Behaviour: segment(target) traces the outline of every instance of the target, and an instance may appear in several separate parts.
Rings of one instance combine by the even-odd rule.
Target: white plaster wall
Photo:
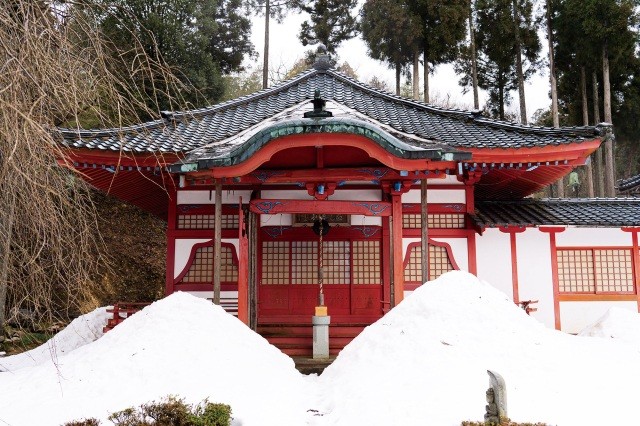
[[[445,175],[445,178],[433,179],[428,179],[428,185],[445,185],[443,184],[450,185],[454,184],[457,185],[463,185],[463,183],[458,180],[456,175]]]
[[[482,236],[476,236],[476,254],[477,276],[506,294],[509,298],[513,298],[511,258],[509,235],[501,232],[497,229],[493,228],[487,228]]]
[[[196,297],[208,299],[213,300],[213,291],[186,291],[185,293],[191,294]],[[237,299],[238,295],[238,291],[221,291],[220,293],[221,299]]]
[[[449,244],[455,261],[461,270],[468,271],[468,261],[467,238],[429,238],[432,240]],[[420,238],[403,238],[403,260],[406,256],[409,244],[422,241]]]
[[[215,204],[215,190],[179,190],[177,193],[177,204]],[[236,191],[226,190],[222,190],[222,204],[238,204],[241,196],[245,205],[250,202],[251,190],[240,190]]]
[[[465,191],[462,185],[460,190],[444,189],[427,189],[427,197],[428,203],[465,203]],[[421,190],[417,189],[413,189],[402,195],[402,203],[412,203],[419,204],[421,201]]]
[[[260,226],[291,226],[293,223],[293,214],[277,214],[273,215],[261,214],[260,217]]]
[[[528,228],[525,232],[516,234],[519,294],[519,300],[536,300],[540,301],[534,306],[538,310],[530,315],[543,323],[548,327],[555,328],[555,322],[552,269],[550,242],[550,237],[548,233],[544,233],[534,228]]]
[[[446,243],[450,245],[453,256],[460,270],[469,271],[468,252],[468,243],[466,238],[432,238],[434,241]]]
[[[364,189],[360,190],[336,189],[333,195],[329,196],[330,200],[376,201],[380,201],[382,196],[382,191],[375,189]],[[268,199],[288,199],[311,200],[314,198],[305,190],[263,190],[261,194],[261,198]]]
[[[633,301],[583,301],[575,302],[560,302],[560,318],[562,331],[570,333],[578,333],[587,326],[593,323],[606,313],[609,308],[614,307],[623,309],[627,309],[635,313],[638,312],[637,302]]]
[[[353,226],[382,226],[382,218],[374,216],[356,215],[351,215],[351,220],[350,224]]]
[[[212,241],[212,237],[208,239],[176,239],[175,242],[174,274],[174,280],[183,271],[188,262],[193,246],[200,243],[204,243]],[[235,247],[236,255],[239,255],[239,244],[238,239],[222,239],[222,242],[231,244]]]
[[[619,228],[579,228],[574,227],[565,229],[564,232],[556,233],[556,247],[575,246],[632,246],[632,233],[628,232],[624,232]]]

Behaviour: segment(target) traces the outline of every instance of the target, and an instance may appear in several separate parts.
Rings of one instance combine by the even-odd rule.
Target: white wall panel
[[[509,235],[501,232],[497,229],[493,228],[487,228],[482,236],[476,236],[476,254],[477,276],[506,294],[509,298],[513,298],[512,283],[511,255],[510,248]]]
[[[598,320],[601,316],[605,314],[610,307],[615,307],[629,310],[636,313],[638,312],[637,302],[631,301],[583,301],[573,302],[560,302],[560,310],[561,330],[570,333],[578,333],[587,326]]]
[[[558,247],[569,246],[578,246],[582,247],[587,246],[632,246],[632,234],[629,232],[624,232],[618,228],[578,228],[574,227],[565,229],[564,231],[556,234],[556,244]]]
[[[533,306],[539,310],[530,314],[550,328],[555,328],[555,321],[550,240],[549,234],[541,232],[537,229],[529,228],[525,232],[516,234],[517,248],[519,300],[536,300],[540,301]]]
[[[260,226],[291,226],[293,223],[293,214],[277,214],[273,215],[261,214],[260,217]]]
[[[215,204],[215,190],[179,190],[177,193],[177,204]],[[248,204],[251,195],[251,191],[247,190],[228,191],[223,189],[222,194],[222,204],[239,204],[239,198],[242,197],[243,203]]]
[[[434,203],[458,203],[465,204],[465,191],[463,186],[459,189],[428,189],[427,194],[427,199],[429,204]],[[412,203],[417,204],[421,203],[421,190],[417,189],[413,189],[402,195],[402,203]]]
[[[204,243],[212,241],[212,238],[208,239],[176,239],[175,242],[174,274],[174,280],[183,271],[188,262],[193,246],[200,243]],[[239,255],[239,246],[238,239],[222,239],[222,242],[231,244],[235,247],[236,255]]]

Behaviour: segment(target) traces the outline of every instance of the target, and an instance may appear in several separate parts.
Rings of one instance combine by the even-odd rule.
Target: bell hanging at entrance
[[[323,236],[327,235],[330,229],[330,225],[326,219],[316,219],[314,222],[312,229],[315,234],[319,236],[321,235]]]

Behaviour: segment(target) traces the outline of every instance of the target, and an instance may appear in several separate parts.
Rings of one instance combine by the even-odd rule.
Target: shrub
[[[94,418],[87,418],[89,419],[78,420],[65,423],[64,426],[98,426],[100,425],[100,421]]]
[[[527,422],[523,423],[513,422],[507,418],[506,420],[502,421],[499,425],[493,422],[487,422],[479,421],[481,422],[469,421],[463,421],[460,426],[550,426],[544,423],[531,423]]]
[[[231,407],[225,404],[211,403],[206,400],[195,406],[186,404],[183,399],[173,396],[169,396],[159,402],[154,401],[143,405],[138,409],[130,408],[113,413],[109,416],[109,420],[116,426],[231,426]],[[85,426],[81,424],[77,426]]]

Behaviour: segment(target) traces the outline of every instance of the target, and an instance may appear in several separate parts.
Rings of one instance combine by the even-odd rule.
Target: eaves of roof
[[[221,103],[211,107],[181,112],[163,112],[163,119],[124,128],[91,130],[59,129],[63,145],[73,148],[155,153],[169,152],[186,154],[194,150],[231,138],[290,107],[312,98],[315,90],[320,90],[323,99],[335,101],[395,130],[431,144],[433,140],[456,149],[475,148],[482,149],[539,147],[572,143],[601,138],[611,131],[609,125],[562,128],[558,129],[528,126],[504,122],[483,117],[479,112],[440,108],[378,90],[333,70],[310,69],[294,78],[279,85],[234,100]]]
[[[640,227],[640,198],[589,198],[587,199],[529,199],[509,201],[482,201],[477,203],[475,214],[471,216],[474,223],[478,228],[486,228],[507,226],[567,226],[590,227]]]

